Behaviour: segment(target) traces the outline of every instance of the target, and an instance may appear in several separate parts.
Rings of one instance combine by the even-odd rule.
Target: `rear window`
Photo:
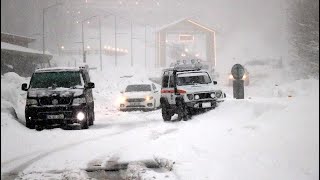
[[[126,88],[125,92],[134,92],[147,91],[151,91],[151,86],[149,85],[128,85]]]

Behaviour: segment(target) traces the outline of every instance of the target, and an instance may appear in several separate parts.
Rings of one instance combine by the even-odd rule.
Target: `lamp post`
[[[85,19],[81,21],[82,31],[82,51],[83,59],[83,63],[86,63],[85,51],[84,48],[85,50],[84,43],[84,27],[83,23],[86,21],[90,20],[92,18],[97,16],[92,16],[90,17]]]
[[[56,4],[49,6],[45,8],[43,8],[43,23],[42,32],[43,30],[42,36],[43,34],[42,41],[43,41],[42,44],[43,48],[42,46],[43,52],[43,59],[45,56],[45,12],[49,9],[53,7],[55,7],[59,5],[63,5],[63,3],[56,3]],[[50,60],[48,60],[48,63],[49,67],[51,66],[50,64]]]

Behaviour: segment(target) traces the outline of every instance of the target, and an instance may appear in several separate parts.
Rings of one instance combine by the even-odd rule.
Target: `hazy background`
[[[39,39],[31,47],[41,50],[42,46],[41,36],[42,32],[42,8],[60,2],[64,3],[63,6],[58,6],[47,11],[45,17],[46,38],[47,46],[50,52],[56,53],[60,45],[81,40],[81,26],[75,22],[80,20],[97,14],[101,15],[105,15],[111,12],[124,18],[119,20],[119,27],[120,31],[128,31],[130,20],[134,24],[136,36],[141,37],[144,32],[144,25],[148,25],[148,42],[154,39],[152,32],[156,29],[179,19],[188,17],[217,31],[217,66],[224,66],[229,67],[236,62],[242,62],[255,57],[281,57],[286,58],[288,54],[287,20],[286,19],[287,5],[285,0],[236,0],[200,0],[196,1],[192,0],[142,0],[138,1],[134,0],[62,0],[58,1],[54,0],[30,0],[26,1],[16,0],[1,0],[1,31],[21,35],[33,37]],[[103,30],[102,35],[106,41],[112,44],[113,17],[105,17],[102,22]],[[98,21],[92,20],[95,23],[91,23],[86,28],[87,38],[89,42],[90,36],[97,36]],[[143,53],[135,52],[136,61],[144,62]],[[148,58],[152,59],[154,54],[151,46],[148,52]],[[137,40],[135,45],[136,47],[143,46],[142,40]],[[80,48],[79,44],[72,43],[69,46]],[[97,41],[91,40],[94,47],[98,45]],[[122,46],[128,46],[124,42]],[[141,48],[135,48],[137,52]]]

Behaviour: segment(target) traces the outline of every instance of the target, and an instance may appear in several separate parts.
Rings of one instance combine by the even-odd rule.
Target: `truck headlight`
[[[194,96],[193,94],[187,94],[187,96],[189,100],[193,100]]]
[[[212,93],[210,94],[211,98],[215,98],[216,97],[215,93]]]
[[[27,99],[26,101],[26,105],[37,105],[38,103],[36,99]]]
[[[84,97],[82,98],[74,98],[73,101],[73,105],[79,105],[85,103],[86,103],[86,99]]]
[[[222,94],[222,91],[219,90],[215,92],[215,94],[217,98],[221,98]]]
[[[195,95],[194,98],[196,100],[198,100],[200,98],[199,95]]]
[[[151,96],[146,96],[145,100],[146,98],[146,101],[152,100],[154,98]]]

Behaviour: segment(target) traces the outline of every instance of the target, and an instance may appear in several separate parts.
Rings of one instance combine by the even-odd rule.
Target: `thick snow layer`
[[[39,54],[43,54],[43,52],[41,51],[36,50],[29,48],[28,48],[21,46],[16,45],[4,42],[1,42],[1,49],[9,50],[18,51],[30,53]],[[50,55],[52,55],[48,52],[45,52],[45,54]]]
[[[319,179],[319,80],[311,79],[296,79],[275,75],[282,72],[274,70],[270,73],[260,77],[261,83],[257,81],[250,86],[245,88],[246,98],[242,100],[235,100],[229,95],[226,101],[217,108],[206,113],[194,116],[190,121],[175,121],[168,123],[164,123],[161,116],[161,110],[146,112],[118,112],[116,99],[121,95],[120,91],[130,82],[150,82],[143,71],[136,75],[130,73],[138,71],[134,69],[125,69],[114,71],[110,69],[102,72],[95,70],[90,71],[91,79],[96,85],[94,91],[96,120],[95,125],[86,130],[78,130],[46,129],[40,132],[28,129],[24,125],[24,116],[23,112],[26,92],[20,90],[21,83],[28,82],[28,78],[22,78],[13,73],[8,73],[1,77],[1,158],[1,168],[2,178],[7,177],[9,172],[14,177],[20,177],[26,179],[88,179],[93,176],[84,170],[94,167],[106,167],[110,161],[119,163],[126,162],[134,162],[146,160],[157,160],[166,167],[173,167],[172,171],[167,170],[155,171],[147,169],[140,164],[132,163],[125,173],[127,177],[141,176],[146,179],[261,179]],[[220,85],[227,93],[232,94],[231,87]],[[259,79],[253,75],[252,80]]]

